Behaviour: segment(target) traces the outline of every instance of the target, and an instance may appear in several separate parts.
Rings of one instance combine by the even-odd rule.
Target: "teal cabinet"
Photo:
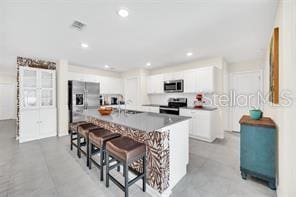
[[[276,189],[275,183],[276,163],[276,135],[276,126],[272,119],[268,118],[263,118],[259,120],[253,120],[248,116],[243,116],[240,121],[241,128],[240,131],[240,166],[241,174],[243,179],[247,179],[248,175],[264,180],[268,182],[268,186],[272,189]]]

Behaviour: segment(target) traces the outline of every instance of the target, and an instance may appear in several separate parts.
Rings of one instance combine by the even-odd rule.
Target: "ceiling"
[[[15,68],[16,56],[36,57],[50,60],[67,59],[71,64],[99,68],[104,68],[105,63],[109,65],[116,71],[123,71],[136,68],[145,68],[146,62],[151,62],[151,68],[175,65],[201,59],[217,57],[224,57],[227,62],[234,63],[261,58],[268,45],[270,33],[273,25],[277,4],[277,0],[143,0],[139,1],[133,0],[126,1],[96,0],[2,0],[0,7],[0,22],[5,25],[0,26],[0,63],[1,69]],[[83,31],[77,31],[70,27],[74,20],[79,20],[87,25]],[[129,9],[129,15],[127,19],[120,18],[116,12],[121,6]],[[86,42],[90,48],[81,49],[81,42]],[[188,51],[194,54],[190,57],[185,56]]]

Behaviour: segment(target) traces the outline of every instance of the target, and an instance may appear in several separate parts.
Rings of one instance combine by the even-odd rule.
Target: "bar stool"
[[[117,133],[114,133],[108,130],[104,129],[94,129],[89,132],[89,141],[88,139],[89,152],[90,154],[88,155],[89,165],[89,169],[91,169],[91,164],[94,163],[100,170],[100,180],[103,181],[104,177],[103,179],[104,173],[103,175],[104,170],[104,166],[106,162],[104,160],[105,156],[105,152],[106,142],[113,139],[120,137],[121,135]],[[92,156],[96,154],[98,151],[99,149],[100,159],[99,165],[94,159],[93,161]]]
[[[88,140],[89,132],[94,129],[104,129],[100,127],[91,123],[86,123],[88,124],[85,124],[78,126],[77,139],[77,154],[80,159],[81,157],[81,153],[83,153],[88,159],[89,151]],[[83,146],[86,145],[86,152],[83,150],[82,150],[81,146]],[[84,139],[86,143],[84,144],[81,143],[81,138],[83,138]],[[89,161],[87,158],[87,166],[89,166]]]
[[[142,189],[144,193],[146,190],[146,144],[138,142],[130,138],[126,137],[120,137],[115,139],[111,140],[106,143],[106,187],[109,187],[109,178],[122,190],[125,192],[125,197],[128,197],[128,188],[133,184],[139,180],[142,179],[143,182]],[[128,174],[129,165],[135,161],[140,160],[138,159],[142,159],[143,171],[142,173],[137,173],[137,176],[133,179],[129,181]],[[118,181],[111,175],[109,173],[111,170],[119,166],[121,164],[123,165],[124,185],[123,185]],[[114,164],[110,167],[109,156],[115,159],[118,163]]]
[[[74,143],[74,141],[78,139],[77,138],[78,127],[84,124],[88,124],[88,122],[84,121],[80,121],[78,122],[74,122],[69,124],[70,141],[70,150],[73,150],[73,146],[75,146],[77,149],[77,143]]]

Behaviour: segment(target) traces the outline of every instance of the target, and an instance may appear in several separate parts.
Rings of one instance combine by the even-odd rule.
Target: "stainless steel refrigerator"
[[[69,118],[69,122],[75,122],[80,121],[85,119],[86,118],[79,113],[83,112],[85,110],[91,109],[95,109],[99,108],[100,104],[100,84],[98,83],[86,82],[76,81],[72,80],[74,81],[68,81],[68,96]]]

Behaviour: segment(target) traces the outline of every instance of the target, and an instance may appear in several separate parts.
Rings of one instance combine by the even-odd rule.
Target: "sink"
[[[128,114],[137,114],[142,113],[144,112],[132,110],[126,110],[125,113]]]
[[[127,110],[121,109],[121,113],[130,114],[136,114],[143,113],[145,112],[133,110]],[[113,109],[114,112],[119,112],[119,110],[117,109]]]

